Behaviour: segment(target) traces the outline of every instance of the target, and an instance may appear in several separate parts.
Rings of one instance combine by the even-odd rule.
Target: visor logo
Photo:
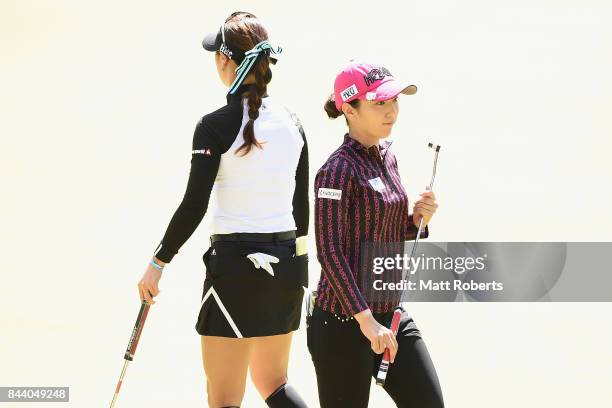
[[[233,52],[227,47],[225,43],[222,43],[220,47],[220,52],[221,52],[231,59],[232,57]]]

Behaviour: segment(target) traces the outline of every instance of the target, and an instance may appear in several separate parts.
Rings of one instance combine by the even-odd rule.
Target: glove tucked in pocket
[[[278,263],[280,258],[264,253],[259,252],[255,253],[247,254],[247,258],[251,260],[256,268],[261,268],[265,270],[272,276],[274,276],[274,272],[270,263]]]

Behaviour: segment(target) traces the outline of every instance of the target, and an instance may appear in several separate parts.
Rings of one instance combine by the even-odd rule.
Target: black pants
[[[376,375],[383,354],[376,354],[372,351],[369,340],[363,335],[356,320],[341,321],[334,315],[315,306],[312,316],[307,318],[307,343],[315,368],[317,379],[319,398],[321,408],[360,408],[368,406],[371,381]],[[400,323],[397,339],[399,347],[394,363],[390,365],[384,388],[399,408],[444,408],[442,394],[436,372],[424,342],[411,317],[404,310]],[[374,316],[376,320],[388,327],[392,313]]]

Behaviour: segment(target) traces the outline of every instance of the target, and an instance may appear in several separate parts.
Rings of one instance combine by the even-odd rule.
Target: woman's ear
[[[341,107],[341,109],[343,113],[348,120],[349,117],[353,118],[356,114],[356,111],[351,104],[347,103],[343,103]]]
[[[225,55],[224,54],[219,52],[218,55],[219,61],[219,65],[221,70],[225,70],[229,61],[229,58]]]

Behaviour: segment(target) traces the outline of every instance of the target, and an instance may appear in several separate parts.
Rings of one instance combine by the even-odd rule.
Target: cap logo
[[[366,100],[371,101],[372,101],[376,99],[376,92],[367,92],[366,95]]]
[[[364,78],[365,82],[368,87],[374,82],[378,80],[382,80],[385,76],[391,76],[391,75],[390,71],[383,67],[379,67],[381,68],[375,68],[369,71],[367,75],[364,76]]]
[[[352,85],[341,92],[340,94],[343,101],[344,102],[346,101],[353,96],[357,94],[357,88],[355,84]]]

